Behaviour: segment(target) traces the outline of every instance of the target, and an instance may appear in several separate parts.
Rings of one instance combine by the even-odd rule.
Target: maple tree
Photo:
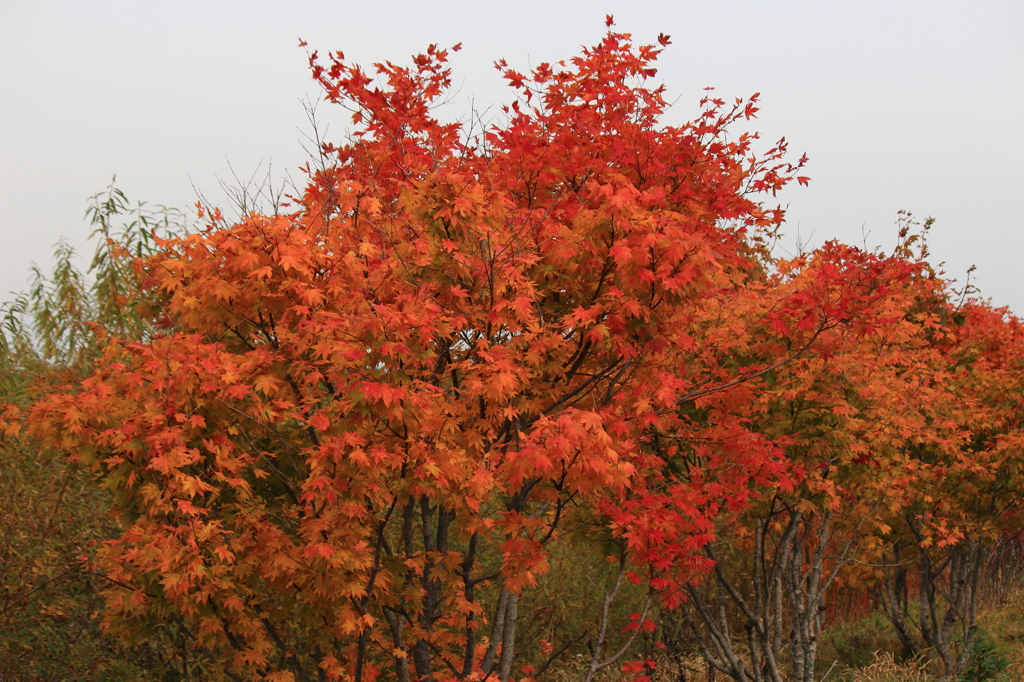
[[[887,289],[857,326],[832,330],[760,395],[765,405],[756,427],[784,440],[788,460],[805,472],[795,490],[770,490],[734,518],[720,520],[719,536],[735,540],[719,551],[710,543],[704,552],[715,561],[714,580],[687,585],[689,603],[682,613],[709,665],[739,680],[816,679],[815,663],[819,636],[825,628],[828,592],[835,587],[873,591],[908,652],[940,662],[943,679],[955,679],[964,670],[975,637],[982,559],[999,538],[1019,527],[1020,405],[1016,397],[1019,326],[1016,319],[977,300],[954,302],[947,282],[930,268],[922,234],[910,234],[911,218],[901,216],[900,243],[890,262],[905,266],[883,278]],[[806,267],[800,258],[780,265],[780,271]],[[910,247],[920,239],[923,247],[915,254]],[[919,614],[908,614],[911,602],[916,602]],[[728,634],[744,629],[746,638]]]
[[[771,378],[770,385],[762,387],[750,413],[756,429],[783,443],[789,463],[802,472],[797,487],[764,490],[755,503],[731,517],[720,519],[719,537],[732,538],[731,544],[718,549],[710,542],[703,551],[714,563],[713,579],[686,585],[688,603],[681,616],[695,635],[703,655],[712,667],[739,680],[814,680],[818,640],[826,597],[833,584],[847,580],[847,565],[871,549],[872,530],[886,529],[884,509],[898,499],[909,482],[900,457],[908,431],[919,426],[907,404],[922,399],[913,363],[906,362],[912,355],[917,326],[905,318],[905,304],[922,264],[900,258],[883,258],[845,247],[836,246],[778,265],[783,279],[776,288],[798,286],[803,280],[818,280],[820,272],[841,262],[846,270],[842,279],[872,296],[863,301],[853,322],[823,331],[813,348]],[[729,634],[731,621],[740,616],[747,634],[735,641]]]
[[[126,629],[151,616],[179,619],[212,658],[228,651],[227,674],[306,679],[311,673],[371,679],[387,665],[399,679],[513,673],[518,597],[547,569],[546,544],[558,539],[570,516],[586,515],[620,541],[622,563],[642,572],[656,590],[669,590],[700,567],[693,562],[718,508],[746,500],[749,482],[786,475],[780,452],[744,428],[738,416],[700,427],[680,422],[677,407],[756,377],[765,367],[734,362],[741,338],[715,324],[756,271],[761,238],[782,221],[782,210],[763,208],[747,195],[780,189],[800,170],[783,160],[784,143],[756,157],[749,133],[727,141],[728,126],[754,115],[754,102],[706,100],[699,120],[680,127],[661,126],[662,90],[644,87],[659,47],[633,48],[627,35],[609,32],[602,43],[566,65],[540,65],[528,79],[503,65],[503,73],[522,98],[508,110],[509,122],[468,141],[459,125],[434,121],[429,110],[448,85],[447,52],[433,47],[410,68],[379,64],[376,82],[337,53],[311,63],[329,98],[352,107],[358,128],[348,146],[329,149],[337,163],[313,175],[294,212],[224,224],[214,214],[206,231],[169,241],[141,266],[176,331],[141,342],[111,342],[96,373],[75,390],[39,401],[30,415],[36,434],[95,468],[131,520],[123,535],[101,553],[112,587],[107,626]],[[665,477],[652,432],[722,442],[693,454],[702,463],[685,478]],[[616,661],[601,659],[599,643],[592,672]]]
[[[707,93],[696,121],[666,125],[664,89],[649,85],[668,36],[638,47],[609,22],[603,41],[567,62],[541,64],[528,74],[497,64],[516,96],[502,123],[483,127],[438,121],[431,112],[450,88],[449,52],[432,46],[408,67],[383,62],[369,74],[337,52],[309,62],[328,99],[349,109],[354,129],[344,145],[326,144],[304,190],[271,215],[250,211],[235,222],[204,208],[205,227],[105,264],[132,265],[139,289],[123,288],[124,268],[104,288],[119,306],[134,296],[133,315],[90,327],[92,375],[21,407],[6,407],[5,433],[64,453],[91,470],[113,499],[122,532],[99,548],[92,569],[106,582],[106,629],[128,635],[171,623],[214,673],[236,680],[530,679],[587,638],[581,678],[588,682],[615,665],[631,678],[649,677],[658,662],[629,659],[638,640],[649,641],[656,613],[686,617],[709,665],[739,680],[813,679],[820,611],[833,585],[885,583],[885,552],[913,544],[921,562],[952,566],[923,540],[954,550],[1016,527],[1017,482],[1005,473],[1019,464],[1019,404],[1000,402],[995,386],[1014,378],[1020,360],[1017,322],[974,301],[959,309],[907,235],[890,257],[835,243],[786,262],[772,259],[768,246],[785,217],[769,198],[800,176],[805,160],[787,161],[784,140],[760,153],[756,134],[735,130],[755,115],[757,97],[728,103]],[[557,569],[577,581],[584,567],[596,584],[585,628],[544,639],[521,631],[542,607],[530,598]],[[974,487],[956,490],[947,475],[955,463]],[[736,616],[748,624],[743,642],[728,633]],[[983,510],[971,505],[983,492],[995,501]],[[711,585],[728,594],[712,609]]]
[[[884,560],[886,578],[878,591],[885,615],[891,621],[901,642],[909,651],[941,661],[944,679],[953,680],[965,670],[977,632],[976,621],[982,586],[980,582],[984,559],[999,540],[1021,529],[1020,503],[1024,495],[1021,477],[1021,369],[1023,365],[1020,321],[981,301],[969,301],[961,306],[922,310],[922,319],[940,352],[933,378],[947,397],[944,403],[930,403],[922,410],[927,420],[947,434],[946,438],[916,441],[908,450],[915,483],[909,488],[905,507],[895,516]]]

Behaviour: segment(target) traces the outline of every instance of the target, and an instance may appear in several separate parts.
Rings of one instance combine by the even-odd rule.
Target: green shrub
[[[1006,679],[1002,674],[1009,665],[1009,661],[997,652],[996,644],[988,638],[984,631],[978,630],[972,644],[967,668],[959,677],[959,682],[983,682]]]

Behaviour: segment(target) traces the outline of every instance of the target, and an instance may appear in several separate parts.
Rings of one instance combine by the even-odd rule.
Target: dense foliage
[[[410,67],[379,64],[373,77],[336,52],[309,62],[328,99],[351,110],[354,129],[347,144],[322,149],[328,161],[309,173],[309,184],[274,215],[251,213],[232,223],[213,210],[200,230],[167,239],[153,238],[148,223],[107,238],[89,314],[36,316],[34,332],[10,325],[3,361],[23,363],[7,376],[28,376],[31,359],[42,382],[10,390],[5,447],[41,447],[90,472],[110,498],[118,525],[74,565],[103,584],[105,631],[130,637],[160,633],[180,675],[275,680],[529,679],[572,660],[583,681],[613,669],[635,679],[650,677],[662,658],[694,647],[711,667],[738,680],[812,680],[828,596],[846,585],[873,591],[908,649],[940,659],[948,679],[967,669],[985,549],[1020,526],[1023,331],[1016,319],[977,300],[960,300],[928,263],[923,241],[907,217],[891,256],[835,243],[782,262],[766,246],[784,222],[784,211],[765,202],[799,175],[805,160],[787,162],[785,142],[758,153],[756,135],[734,129],[756,114],[755,98],[728,103],[708,95],[695,122],[666,126],[664,90],[647,86],[666,36],[644,47],[610,28],[602,42],[567,63],[541,64],[528,75],[498,64],[517,96],[503,123],[482,128],[438,122],[431,112],[449,88],[448,52],[433,46]],[[66,307],[61,289],[42,287],[33,299]]]

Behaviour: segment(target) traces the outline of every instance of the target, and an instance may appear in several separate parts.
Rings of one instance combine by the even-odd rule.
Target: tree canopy
[[[790,182],[805,184],[804,159],[789,160],[785,141],[767,146],[741,127],[755,116],[757,97],[727,102],[708,92],[694,121],[668,126],[664,88],[650,85],[667,36],[640,47],[610,24],[603,41],[567,62],[540,65],[527,74],[497,65],[517,97],[499,124],[441,123],[432,113],[450,87],[449,51],[432,46],[408,67],[383,62],[368,73],[338,52],[310,57],[311,71],[331,101],[349,109],[354,130],[345,144],[323,146],[326,163],[308,170],[308,184],[274,215],[250,213],[233,222],[207,210],[204,227],[132,253],[135,290],[111,295],[135,316],[91,328],[98,341],[89,376],[6,412],[7,437],[32,439],[88,468],[111,495],[122,527],[97,553],[94,565],[106,584],[105,628],[128,635],[173,622],[214,671],[234,680],[529,679],[585,639],[585,681],[613,665],[642,678],[654,663],[633,653],[663,618],[685,617],[709,664],[739,680],[779,679],[784,657],[798,679],[813,680],[818,614],[834,584],[885,584],[893,550],[942,571],[976,575],[981,548],[1020,523],[1021,328],[1016,319],[977,300],[958,301],[907,224],[890,256],[835,243],[789,260],[774,259],[769,247],[786,217],[772,197]],[[554,577],[593,581],[590,625],[540,638],[542,603],[530,598]],[[953,628],[973,623],[952,596],[953,617],[921,605],[924,641],[955,675],[965,664],[951,648]],[[912,645],[918,640],[905,624],[906,601],[892,588],[886,612]],[[729,637],[725,605],[745,614],[749,641]]]

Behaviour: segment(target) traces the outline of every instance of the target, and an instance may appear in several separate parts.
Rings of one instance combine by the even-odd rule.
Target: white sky
[[[339,49],[364,66],[383,59],[403,63],[431,43],[465,46],[452,60],[457,93],[450,107],[453,118],[468,110],[471,96],[479,109],[511,97],[491,65],[500,57],[524,71],[531,64],[569,58],[604,35],[604,14],[614,13],[619,31],[632,33],[637,43],[653,42],[660,31],[672,35],[673,43],[661,56],[658,78],[678,101],[673,117],[692,117],[705,85],[727,98],[762,92],[762,112],[751,125],[768,143],[786,135],[794,158],[807,151],[811,186],[788,191],[790,248],[797,230],[810,247],[834,238],[854,243],[892,247],[897,209],[937,218],[931,237],[933,259],[959,278],[972,263],[979,267],[974,280],[994,302],[1024,314],[1024,214],[1019,205],[1024,192],[1024,8],[1022,0],[802,2],[694,2],[442,1],[229,2],[178,0],[171,2],[0,0],[0,300],[25,287],[32,260],[48,270],[53,245],[61,234],[87,254],[86,198],[105,187],[114,173],[130,199],[191,209],[198,190],[225,204],[217,179],[248,175],[271,162],[275,178],[303,163],[302,134],[309,131],[301,99],[318,97],[298,37],[322,53]],[[341,140],[345,117],[325,103],[318,113],[333,124],[327,138]]]

